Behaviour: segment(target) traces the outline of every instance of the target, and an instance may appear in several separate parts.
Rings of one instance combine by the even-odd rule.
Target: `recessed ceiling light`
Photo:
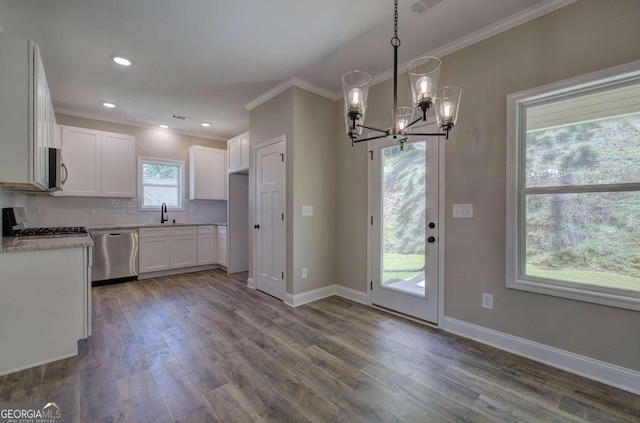
[[[103,102],[102,105],[107,108],[115,108],[116,106],[115,104],[108,102]]]
[[[114,62],[122,66],[129,66],[133,64],[132,60],[123,56],[115,55],[111,56],[111,58]]]
[[[202,125],[200,126],[206,127],[210,127],[211,125],[210,123],[204,122],[200,124]]]
[[[160,124],[159,127],[164,129],[168,129],[169,127],[168,125],[164,124]]]

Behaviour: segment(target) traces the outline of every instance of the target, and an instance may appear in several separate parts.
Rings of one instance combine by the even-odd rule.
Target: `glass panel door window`
[[[382,188],[383,232],[382,285],[387,288],[394,289],[421,296],[425,296],[425,199],[426,153],[424,148],[417,148],[412,144],[406,144],[405,151],[401,151],[399,145],[382,149],[382,172],[383,184]]]
[[[542,293],[633,309],[640,309],[640,71],[597,78],[583,78],[578,82],[557,85],[550,90],[511,96],[509,104],[512,128],[509,148],[511,184],[507,194],[507,286]]]

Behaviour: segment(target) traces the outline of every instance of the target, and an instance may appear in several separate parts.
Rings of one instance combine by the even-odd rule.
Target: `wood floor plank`
[[[73,422],[250,422],[461,422],[635,422],[640,421],[640,396],[592,381],[405,319],[338,297],[330,297],[294,309],[263,293],[246,288],[247,274],[228,275],[221,269],[93,288],[93,336],[79,343],[79,356],[0,377],[0,401],[53,401],[59,404],[67,420]]]

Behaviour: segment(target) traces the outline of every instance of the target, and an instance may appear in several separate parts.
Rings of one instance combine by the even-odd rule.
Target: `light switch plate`
[[[309,205],[303,205],[302,208],[302,216],[305,217],[309,217],[313,216],[313,206]]]
[[[303,279],[307,279],[308,277],[308,268],[304,267],[306,268],[302,268],[301,277]]]
[[[453,204],[453,218],[473,218],[473,205],[471,204]]]

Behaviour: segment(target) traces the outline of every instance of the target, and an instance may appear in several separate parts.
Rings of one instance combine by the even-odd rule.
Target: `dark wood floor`
[[[296,309],[245,286],[246,274],[234,279],[219,271],[206,272],[93,288],[93,337],[80,343],[80,356],[0,377],[0,402],[27,401],[56,401],[71,422],[133,422],[244,422],[276,421],[281,422],[379,421],[390,422],[530,421],[535,422],[570,421],[620,422],[640,421],[640,397],[460,338],[334,296]]]

